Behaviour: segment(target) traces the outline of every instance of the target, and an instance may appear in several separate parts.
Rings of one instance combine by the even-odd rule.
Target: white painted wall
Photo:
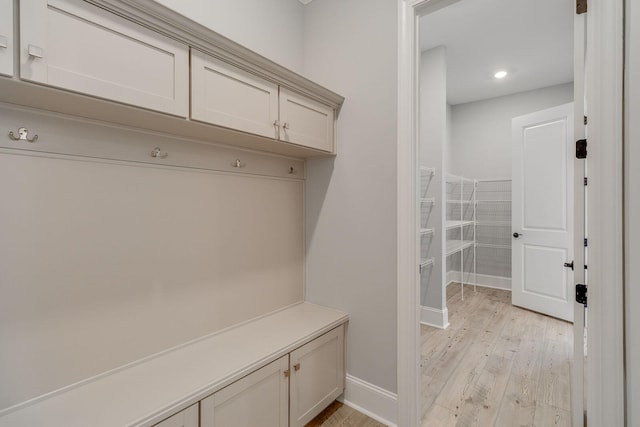
[[[626,364],[626,400],[627,426],[640,425],[640,359],[640,290],[640,225],[637,218],[640,211],[640,155],[640,83],[638,79],[640,71],[640,4],[636,1],[626,0],[626,68],[625,95],[626,99],[625,132],[625,235],[625,286]]]
[[[304,6],[297,0],[246,0],[242,1],[232,0],[154,0],[238,43],[298,73],[302,73],[303,55]]]
[[[309,301],[350,312],[350,320],[347,337],[347,370],[350,375],[392,392],[396,392],[396,327],[397,321],[396,298],[396,193],[397,25],[397,2],[393,0],[320,0],[309,3],[305,11],[305,41],[304,72],[307,77],[342,94],[346,99],[338,121],[338,155],[333,159],[308,161],[308,176],[306,186],[306,233],[307,251],[306,296]]]
[[[450,148],[450,173],[478,179],[511,178],[511,118],[573,101],[573,83],[560,85],[486,100],[452,106],[452,116],[453,136]]]
[[[419,137],[420,165],[436,168],[436,173],[431,184],[435,190],[429,195],[435,198],[436,204],[432,213],[430,226],[434,227],[436,232],[432,241],[434,261],[431,275],[427,286],[421,286],[421,305],[427,307],[443,311],[446,307],[446,296],[443,273],[446,269],[446,258],[443,259],[441,248],[445,234],[443,222],[446,214],[446,208],[443,202],[445,181],[447,141],[450,134],[447,120],[448,114],[448,107],[446,101],[446,84],[447,74],[446,49],[443,45],[421,53],[419,84]]]

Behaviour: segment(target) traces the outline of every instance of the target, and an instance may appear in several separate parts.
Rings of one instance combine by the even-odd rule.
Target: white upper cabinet
[[[0,0],[0,77],[0,102],[37,108],[130,126],[202,141],[235,146],[298,158],[319,158],[336,154],[335,123],[344,100],[341,96],[281,66],[152,0]],[[19,5],[19,30],[13,27],[18,11],[15,5]]]
[[[193,49],[191,55],[191,118],[197,120],[314,149],[334,154],[334,112],[333,108],[305,97],[230,64]]]
[[[192,92],[191,97],[191,115],[192,119],[222,126],[272,138],[277,138],[278,102],[278,85],[274,84],[217,59],[196,50],[192,50],[191,65]]]
[[[22,0],[20,4],[20,77],[23,79],[183,117],[187,117],[189,109],[189,59],[187,46],[81,0]]]
[[[334,152],[334,111],[329,107],[296,94],[284,88],[280,88],[280,123],[281,127],[280,140],[297,144],[329,152]]]
[[[0,0],[0,75],[13,76],[13,33],[13,0]]]

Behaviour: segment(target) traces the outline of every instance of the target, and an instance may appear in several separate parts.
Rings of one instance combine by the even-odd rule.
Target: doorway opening
[[[500,0],[482,0],[475,2],[454,2],[428,11],[419,20],[418,122],[420,295],[419,320],[421,324],[420,381],[421,396],[418,404],[423,426],[436,425],[575,425],[573,410],[582,414],[582,404],[572,403],[572,395],[582,394],[582,377],[574,377],[574,312],[573,289],[575,266],[584,264],[583,257],[574,255],[575,241],[584,237],[583,215],[583,197],[574,197],[574,192],[583,191],[580,166],[574,175],[574,112],[583,110],[582,76],[584,63],[577,60],[579,69],[574,70],[575,12],[572,0],[531,2]],[[578,314],[575,331],[583,336],[582,317]]]

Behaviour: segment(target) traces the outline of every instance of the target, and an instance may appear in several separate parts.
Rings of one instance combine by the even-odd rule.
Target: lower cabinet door
[[[155,427],[199,427],[199,407],[198,403],[197,403],[161,422],[153,426]]]
[[[290,389],[290,427],[304,426],[339,396],[344,390],[345,375],[344,362],[344,326],[340,326],[290,353],[291,374]]]
[[[287,355],[258,370],[204,399],[200,401],[201,409],[201,427],[288,427],[288,378],[289,356]]]

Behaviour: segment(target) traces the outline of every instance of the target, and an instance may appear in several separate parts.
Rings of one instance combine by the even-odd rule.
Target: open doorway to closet
[[[458,1],[424,15],[419,21],[419,96],[420,250],[421,392],[422,426],[474,425],[489,426],[534,425],[574,425],[572,395],[583,392],[571,376],[574,363],[574,319],[573,282],[575,197],[574,158],[574,100],[583,105],[583,93],[576,91],[574,63],[574,4],[571,0],[527,2],[522,0],[480,0],[472,2]],[[583,334],[581,318],[576,330]]]

